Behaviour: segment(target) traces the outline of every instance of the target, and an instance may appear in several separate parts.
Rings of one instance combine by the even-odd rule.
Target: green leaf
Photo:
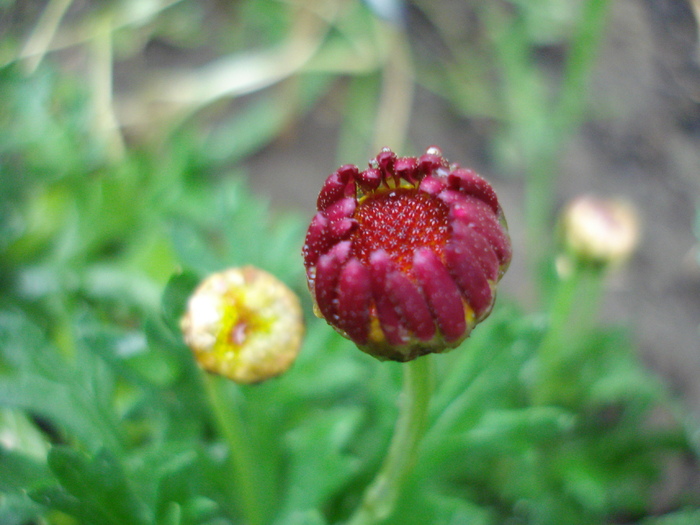
[[[99,516],[99,523],[119,525],[126,523],[137,525],[150,523],[149,515],[142,501],[140,501],[127,481],[125,473],[115,458],[104,449],[93,458],[67,447],[59,446],[51,449],[48,458],[49,465],[65,490],[80,503],[80,507],[89,509],[89,513]],[[75,517],[85,518],[80,510]]]
[[[80,439],[91,448],[102,446],[119,447],[120,436],[115,414],[111,405],[113,381],[109,371],[94,353],[80,343],[73,346],[79,365],[61,356],[56,348],[49,344],[40,329],[19,312],[0,312],[0,351],[10,368],[10,373],[2,377],[0,384],[0,406],[20,409],[46,417],[52,422]]]
[[[105,519],[99,511],[86,502],[82,502],[77,498],[68,493],[60,487],[45,487],[29,493],[31,499],[49,509],[53,510],[57,510],[74,517],[82,524],[87,525],[94,523],[103,523],[106,525],[113,525],[113,522]]]
[[[32,489],[44,483],[49,479],[50,474],[45,461],[41,460],[13,450],[10,450],[0,446],[0,492],[11,492]]]
[[[321,513],[317,510],[310,510],[304,511],[293,512],[289,515],[284,517],[283,519],[275,522],[276,525],[325,525],[328,523]]]
[[[165,515],[172,512],[172,504],[177,504],[181,510],[192,496],[191,489],[196,486],[198,495],[203,495],[203,479],[207,476],[213,476],[213,471],[205,468],[202,453],[198,447],[193,447],[191,441],[184,439],[180,441],[170,440],[154,443],[146,449],[133,452],[130,457],[130,480],[145,480],[141,485],[139,495],[144,501],[155,502],[153,506],[159,515]]]
[[[182,522],[182,511],[180,505],[174,502],[169,502],[166,506],[165,510],[157,517],[156,525],[180,525]]]
[[[303,266],[300,253],[303,242],[305,222],[295,215],[278,216],[271,213],[268,202],[251,194],[244,179],[232,177],[204,190],[200,190],[191,196],[189,208],[180,210],[172,220],[172,237],[175,250],[183,266],[191,269],[199,275],[205,275],[231,267],[252,265],[267,271],[291,285],[299,284],[303,276]],[[297,264],[290,264],[290,253],[296,258]]]
[[[309,416],[302,426],[294,430],[287,436],[286,441],[291,456],[290,471],[285,483],[287,490],[283,507],[286,511],[285,515],[294,511],[307,511],[321,506],[356,474],[359,463],[357,458],[352,457],[346,450],[355,433],[361,419],[359,410],[349,408],[343,409],[337,408]]]
[[[161,307],[164,320],[168,326],[175,332],[179,332],[179,323],[186,310],[189,297],[201,281],[201,277],[190,271],[185,271],[173,275],[169,280],[162,295]]]
[[[427,484],[422,484],[418,481],[410,486],[405,492],[395,513],[392,518],[392,522],[404,525],[442,524],[449,525],[496,525],[494,513],[464,498],[446,495],[434,492],[432,487]]]
[[[554,439],[561,438],[573,429],[575,421],[574,415],[568,411],[560,408],[545,406],[541,407],[533,406],[520,409],[508,410],[496,410],[487,412],[475,427],[465,434],[467,451],[472,446],[489,447],[504,453],[526,448],[538,443],[545,443]]]
[[[663,516],[643,519],[640,523],[640,525],[697,525],[700,521],[700,509],[686,509],[680,511],[674,512]]]
[[[0,494],[0,522],[4,525],[25,525],[29,523],[40,523],[40,517],[43,509],[25,493],[5,493]]]

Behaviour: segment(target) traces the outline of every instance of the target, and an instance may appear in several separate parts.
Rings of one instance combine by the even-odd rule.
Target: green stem
[[[94,127],[96,132],[104,142],[108,156],[114,162],[122,160],[125,154],[126,147],[120,129],[120,124],[115,112],[113,96],[113,77],[114,61],[113,38],[113,22],[110,16],[105,16],[99,21],[97,30],[91,46],[92,56],[90,71],[90,78],[92,90],[92,101],[94,112]]]
[[[216,425],[228,448],[227,465],[226,470],[228,477],[226,481],[228,495],[227,502],[236,502],[243,513],[244,519],[243,523],[247,525],[259,525],[263,523],[265,518],[264,503],[260,499],[265,492],[259,488],[259,480],[253,453],[250,447],[251,439],[246,433],[240,412],[226,393],[226,380],[220,377],[206,374],[204,380],[206,388]]]
[[[390,23],[381,23],[378,32],[386,37],[388,50],[385,63],[382,69],[382,85],[377,107],[375,123],[374,148],[378,151],[382,147],[391,146],[398,152],[404,148],[412,108],[414,89],[412,66],[409,46],[407,42],[405,33],[399,28]]]
[[[550,323],[538,350],[539,372],[533,400],[536,404],[546,404],[564,402],[573,395],[569,390],[573,384],[571,374],[572,368],[578,364],[583,341],[592,328],[600,302],[603,285],[603,273],[599,270],[576,266],[571,274],[563,278],[559,283],[550,308]]]
[[[432,362],[429,356],[416,359],[404,366],[404,375],[399,416],[387,455],[373,482],[369,485],[358,508],[348,521],[346,525],[366,525],[376,523],[388,517],[393,511],[402,489],[415,464],[421,440],[427,424],[429,403],[433,388]]]
[[[26,68],[29,74],[33,73],[37,69],[48,49],[65,14],[72,3],[72,0],[51,0],[47,5],[32,33],[21,52],[20,57],[24,59]]]

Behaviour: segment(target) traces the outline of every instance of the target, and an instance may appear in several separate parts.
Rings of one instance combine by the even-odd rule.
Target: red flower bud
[[[318,210],[309,227],[303,252],[309,287],[315,302],[316,312],[340,333],[357,344],[360,349],[382,360],[408,361],[427,353],[441,352],[459,345],[469,334],[475,325],[489,315],[495,299],[495,287],[511,260],[511,246],[504,217],[493,188],[475,172],[448,163],[438,148],[433,147],[420,157],[399,157],[385,147],[363,172],[351,165],[343,166],[328,178],[319,195]]]

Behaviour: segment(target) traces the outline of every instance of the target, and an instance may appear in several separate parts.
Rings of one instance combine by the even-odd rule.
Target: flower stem
[[[264,492],[259,486],[259,480],[254,461],[253,453],[249,446],[251,441],[246,434],[240,412],[225,392],[226,380],[220,377],[205,374],[204,381],[217,428],[228,448],[227,463],[225,470],[227,474],[225,481],[229,504],[234,501],[238,506],[237,510],[243,514],[245,525],[259,525],[263,523],[265,515],[263,503],[260,499]]]
[[[429,355],[412,361],[404,366],[403,384],[400,402],[400,412],[390,446],[385,460],[375,478],[365,491],[363,499],[352,517],[348,520],[347,525],[366,525],[376,523],[386,518],[392,513],[400,495],[401,490],[415,464],[421,439],[427,425],[429,403],[433,388],[432,362]]]
[[[567,402],[576,397],[576,393],[570,389],[576,384],[572,381],[572,370],[579,366],[582,342],[593,326],[599,306],[603,288],[603,275],[598,271],[576,267],[571,274],[561,280],[555,293],[550,310],[550,323],[538,350],[539,372],[533,400],[537,404],[546,404]]]
[[[20,54],[20,58],[24,59],[27,72],[31,75],[37,69],[41,61],[48,50],[62,20],[65,14],[72,3],[72,0],[51,0],[47,5]]]

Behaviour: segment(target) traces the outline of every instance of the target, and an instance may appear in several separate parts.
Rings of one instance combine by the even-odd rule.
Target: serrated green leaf
[[[573,429],[575,421],[574,415],[569,411],[555,407],[541,406],[533,406],[520,409],[506,410],[496,410],[487,412],[474,428],[468,431],[465,436],[467,451],[471,446],[492,447],[502,453],[533,446],[538,443],[547,442],[553,439],[561,438]]]
[[[87,505],[100,514],[101,523],[118,525],[128,523],[136,525],[150,522],[144,503],[137,497],[127,480],[124,471],[115,458],[104,449],[95,456],[91,457],[66,447],[55,447],[50,450],[48,458],[49,466],[67,492],[83,504]]]
[[[197,448],[193,448],[190,442],[184,439],[180,443],[171,440],[160,443],[155,443],[146,450],[132,453],[129,464],[136,465],[130,469],[131,478],[147,480],[146,486],[141,487],[139,495],[143,500],[155,502],[154,507],[161,512],[165,512],[171,503],[183,504],[192,495],[188,493],[190,486],[199,483],[204,474],[211,475],[211,471],[204,468],[201,453]]]
[[[43,416],[73,434],[91,447],[106,446],[117,448],[120,438],[109,398],[113,385],[109,372],[93,353],[78,344],[73,349],[80,354],[79,366],[60,356],[58,350],[48,343],[39,328],[19,313],[0,312],[0,352],[12,366],[11,372],[0,381],[0,406],[22,409]]]
[[[338,490],[356,474],[359,462],[347,452],[349,442],[353,436],[361,419],[361,413],[356,409],[343,409],[339,408],[322,412],[308,418],[303,425],[290,433],[286,440],[290,455],[290,470],[285,484],[287,492],[283,506],[284,515],[297,511],[306,511],[322,506],[328,498]]]

